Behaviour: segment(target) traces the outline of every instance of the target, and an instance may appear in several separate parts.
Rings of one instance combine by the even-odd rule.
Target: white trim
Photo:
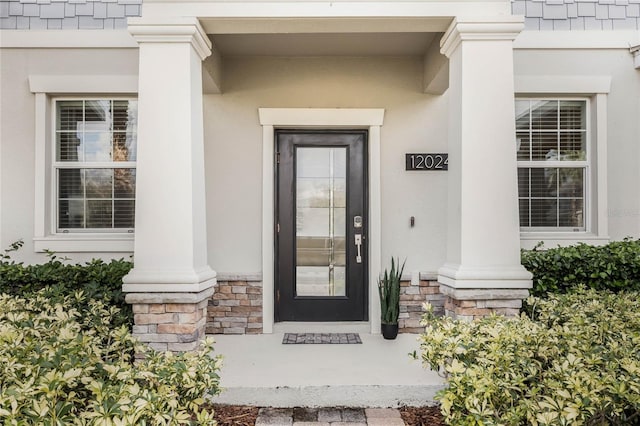
[[[180,269],[169,269],[155,268],[151,270],[132,269],[125,277],[122,289],[124,293],[175,292],[177,287],[182,292],[200,292],[216,285],[216,272],[208,267],[202,267],[197,269],[192,268]]]
[[[587,133],[589,158],[588,173],[586,185],[585,210],[588,213],[585,218],[585,232],[547,232],[521,231],[520,238],[522,248],[531,249],[541,240],[548,247],[559,245],[565,246],[581,242],[598,245],[607,243],[610,239],[608,229],[607,143],[607,95],[610,91],[611,76],[515,76],[515,83],[516,99],[519,95],[543,100],[545,95],[557,95],[554,99],[564,99],[563,95],[581,95],[588,99],[587,116],[588,128]]]
[[[514,89],[516,94],[534,94],[538,95],[553,94],[588,94],[609,93],[611,85],[611,76],[549,76],[534,76],[523,75],[514,77]]]
[[[519,289],[532,287],[531,275],[527,270],[520,266],[511,267],[498,265],[493,266],[479,267],[475,266],[469,267],[465,267],[459,264],[445,263],[438,271],[438,282],[443,285],[455,289]]]
[[[521,16],[508,16],[497,17],[490,20],[455,18],[447,29],[440,42],[440,50],[442,54],[448,57],[455,51],[462,41],[473,40],[498,40],[513,41],[524,27],[524,18]]]
[[[371,333],[376,334],[380,333],[381,315],[378,288],[378,281],[382,271],[381,248],[381,222],[381,133],[381,125],[374,125],[369,128],[368,140],[369,144],[369,245],[369,278],[370,282],[369,291],[369,320],[371,327]]]
[[[144,17],[196,16],[202,19],[213,18],[221,19],[236,18],[254,19],[265,18],[291,18],[296,19],[319,18],[382,18],[386,19],[393,18],[407,19],[416,18],[467,16],[490,16],[509,15],[511,11],[510,3],[506,1],[465,0],[459,1],[444,0],[436,1],[413,0],[405,1],[364,1],[358,0],[338,1],[246,1],[208,1],[204,0],[190,1],[171,0],[165,1],[145,1],[143,11]]]
[[[65,252],[81,252],[104,253],[133,253],[134,247],[134,234],[110,234],[106,235],[98,234],[87,234],[79,235],[75,234],[67,236],[54,235],[43,237],[33,237],[35,252],[40,252],[51,251],[64,253]]]
[[[202,61],[212,53],[212,44],[197,18],[176,18],[156,20],[140,17],[138,18],[129,18],[128,22],[129,24],[128,29],[138,44],[143,43],[190,43],[193,48],[198,54]]]
[[[536,82],[528,88],[540,89],[540,96],[536,96],[534,90],[525,90],[529,95],[516,95],[516,99],[551,100],[586,100],[586,110],[587,159],[585,169],[587,173],[584,190],[585,230],[575,232],[536,230],[531,228],[521,229],[520,236],[521,248],[531,249],[539,242],[543,242],[546,247],[565,246],[580,242],[597,245],[606,244],[610,238],[608,234],[608,198],[607,175],[607,95],[610,84],[610,77],[590,77],[586,76],[583,84],[579,82],[584,77],[567,77],[567,92],[571,94],[581,94],[576,89],[582,88],[587,91],[579,97],[562,97],[563,91],[553,91],[545,92],[542,83],[546,82],[553,85],[554,79],[547,77],[533,78],[525,81]],[[539,161],[518,161],[518,167],[556,167],[563,166],[570,167],[575,164],[582,167],[586,163],[582,161],[573,162]],[[544,96],[549,93],[560,95],[553,97]],[[599,94],[596,90],[603,90]]]
[[[263,187],[262,196],[262,262],[263,284],[263,333],[271,334],[273,331],[274,317],[274,299],[275,295],[274,270],[275,253],[274,248],[274,212],[275,208],[274,201],[274,181],[275,171],[274,158],[275,142],[273,125],[263,125],[263,142],[262,147],[263,151],[262,182]],[[262,115],[262,109],[260,109],[258,114]]]
[[[109,94],[113,93],[122,94],[136,94],[138,91],[138,75],[29,75],[29,85],[31,93],[63,94],[77,94],[98,93]]]
[[[561,233],[523,233],[521,236],[521,248],[531,250],[540,242],[544,243],[543,248],[552,248],[560,246],[569,246],[574,245],[577,243],[584,243],[590,245],[605,245],[611,240],[606,236],[601,237],[591,233],[581,233],[580,235]]]
[[[609,219],[608,210],[608,188],[607,181],[608,173],[607,166],[608,162],[607,153],[608,142],[607,137],[607,124],[608,120],[607,113],[607,94],[600,93],[595,95],[595,105],[591,112],[596,116],[591,121],[595,128],[595,130],[592,125],[592,138],[595,137],[595,150],[596,151],[591,160],[592,173],[596,172],[595,191],[591,191],[592,201],[597,203],[595,210],[597,217],[597,223],[591,223],[596,226],[596,231],[598,238],[602,239],[609,240],[608,224]]]
[[[640,33],[637,31],[524,31],[514,40],[514,49],[518,50],[527,49],[626,49],[635,44],[640,44]]]
[[[630,47],[630,52],[633,56],[634,60],[634,65],[635,69],[640,69],[640,44],[633,46]]]
[[[259,108],[259,119],[263,129],[263,194],[262,205],[263,221],[262,226],[263,304],[263,333],[272,333],[274,322],[274,180],[275,173],[274,154],[274,131],[276,127],[321,127],[325,128],[356,127],[368,128],[369,156],[369,323],[373,334],[380,333],[380,320],[377,285],[380,270],[381,248],[381,209],[380,186],[381,161],[380,152],[380,131],[384,118],[384,109],[357,109],[345,108],[325,109],[303,108]]]
[[[49,209],[51,192],[47,188],[47,183],[51,181],[51,177],[50,156],[51,150],[48,144],[48,129],[50,124],[49,105],[46,93],[35,93],[35,121],[34,125],[35,135],[34,147],[35,153],[35,184],[34,217],[34,241],[39,238],[44,238],[47,232],[47,217],[50,217]],[[37,246],[35,251],[39,251]]]
[[[115,232],[95,233],[90,232],[68,233],[57,233],[55,216],[56,206],[56,190],[55,179],[52,178],[54,169],[52,136],[55,132],[53,115],[55,110],[52,106],[56,99],[63,99],[48,96],[47,89],[53,93],[61,87],[59,83],[73,81],[73,76],[64,76],[60,79],[50,79],[46,76],[29,76],[30,84],[34,83],[39,91],[35,93],[35,118],[34,163],[35,171],[34,194],[34,235],[33,239],[35,252],[44,252],[48,250],[58,252],[130,253],[134,252],[134,233]],[[97,97],[92,92],[88,92],[82,99]],[[115,93],[125,93],[125,88],[119,89],[114,86]],[[99,80],[96,80],[96,86],[100,88]],[[130,163],[123,167],[132,167]]]
[[[0,30],[0,48],[138,48],[137,44],[127,30],[108,30],[104,31],[96,30],[65,30],[61,31],[41,30]]]

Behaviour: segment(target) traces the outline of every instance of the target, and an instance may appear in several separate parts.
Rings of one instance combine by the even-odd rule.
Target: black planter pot
[[[399,325],[397,324],[383,324],[385,323],[381,324],[381,331],[384,338],[384,339],[391,340],[395,339],[397,337]]]

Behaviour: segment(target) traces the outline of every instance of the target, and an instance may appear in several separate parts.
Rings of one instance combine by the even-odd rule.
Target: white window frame
[[[587,100],[587,136],[586,147],[587,153],[584,202],[584,231],[577,231],[557,229],[551,231],[539,229],[521,229],[521,247],[530,249],[542,241],[545,247],[565,246],[583,242],[589,244],[603,244],[608,243],[607,188],[607,95],[610,89],[611,78],[607,76],[515,76],[515,99],[556,100]],[[559,163],[566,167],[566,162],[530,162],[518,161],[518,166],[528,167],[527,164],[538,163],[542,167],[554,167]],[[514,123],[514,139],[515,137],[515,121]]]
[[[58,102],[71,101],[82,101],[84,110],[84,102],[94,100],[117,101],[128,101],[137,100],[137,97],[109,96],[78,96],[74,97],[52,97],[51,100],[52,105],[51,110],[51,132],[52,136],[51,141],[52,145],[51,177],[52,204],[51,227],[53,235],[64,235],[76,233],[113,234],[133,234],[134,228],[70,228],[62,230],[59,224],[59,193],[58,180],[57,176],[59,170],[82,169],[106,169],[111,170],[119,168],[136,169],[137,165],[136,161],[117,162],[113,161],[107,162],[78,162],[60,161],[56,160],[57,139],[56,118],[57,110],[56,105]]]
[[[572,233],[586,233],[591,227],[591,202],[592,198],[591,193],[591,180],[592,147],[591,124],[591,100],[586,97],[538,97],[532,96],[522,97],[518,96],[515,101],[585,101],[585,153],[586,159],[581,161],[576,160],[568,161],[555,160],[551,161],[521,160],[517,160],[517,165],[518,169],[523,168],[529,169],[538,168],[580,168],[584,170],[583,203],[583,227],[579,229],[561,226],[555,227],[536,227],[532,226],[524,227],[520,226],[521,233]],[[542,131],[540,133],[551,133],[561,131],[557,129]],[[528,123],[531,124],[531,118]]]
[[[68,76],[30,75],[29,79],[30,89],[35,97],[35,175],[34,246],[35,252],[44,252],[49,250],[57,252],[132,253],[134,248],[134,232],[79,232],[57,233],[56,211],[57,191],[55,184],[53,162],[55,155],[54,149],[55,145],[54,101],[65,96],[77,99],[118,98],[137,98],[138,77],[134,75],[121,75],[99,76],[86,75]]]

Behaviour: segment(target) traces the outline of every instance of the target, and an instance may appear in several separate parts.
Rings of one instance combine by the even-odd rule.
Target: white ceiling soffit
[[[381,33],[314,33],[278,34],[215,34],[210,36],[214,46],[222,56],[421,56],[425,54],[435,35],[434,33],[416,32],[403,32]]]

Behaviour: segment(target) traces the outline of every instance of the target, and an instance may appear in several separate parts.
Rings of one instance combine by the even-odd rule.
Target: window
[[[587,230],[588,195],[587,186],[590,180],[589,157],[589,138],[588,113],[589,107],[587,99],[517,99],[515,104],[520,224],[522,231],[553,231],[578,232]]]
[[[54,147],[53,151],[54,213],[55,233],[105,232],[132,232],[134,224],[136,161],[136,147],[137,101],[130,99],[56,99],[54,109]]]

